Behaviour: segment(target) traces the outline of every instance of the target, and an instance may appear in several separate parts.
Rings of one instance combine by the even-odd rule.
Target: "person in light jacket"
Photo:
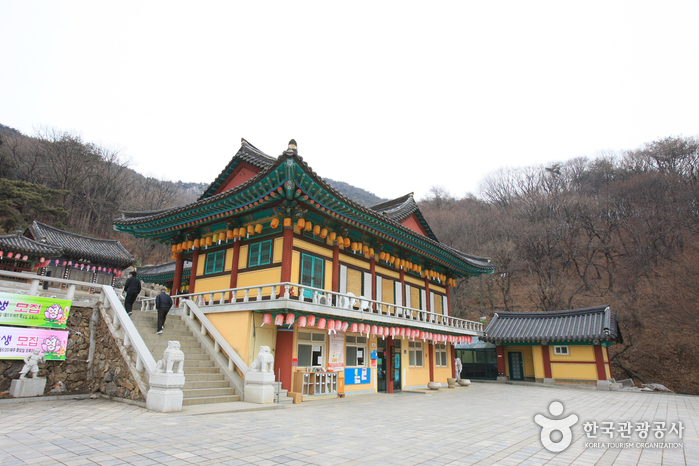
[[[156,334],[162,334],[167,315],[173,303],[171,297],[164,291],[157,296],[155,300],[155,304],[158,314],[157,326],[157,330]]]
[[[130,272],[130,277],[126,281],[124,287],[124,291],[126,294],[124,306],[126,311],[130,317],[132,313],[132,307],[137,297],[141,291],[141,281],[135,276],[137,275],[136,271]]]

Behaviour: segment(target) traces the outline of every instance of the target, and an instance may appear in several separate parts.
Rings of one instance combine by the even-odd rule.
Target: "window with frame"
[[[409,367],[422,367],[423,363],[422,342],[414,342],[410,341],[409,344]]]
[[[225,255],[226,251],[222,250],[214,253],[209,253],[206,255],[205,274],[211,274],[223,272]]]
[[[323,278],[324,260],[320,258],[306,254],[302,254],[301,259],[300,284],[316,288],[323,288]],[[310,290],[304,290],[304,297],[309,298],[313,296],[313,292]]]
[[[569,347],[567,346],[554,346],[554,354],[559,355],[569,355]]]
[[[254,243],[249,245],[249,254],[248,267],[252,267],[270,264],[272,255],[272,241],[270,240]]]
[[[359,336],[348,336],[346,338],[346,342],[345,361],[346,367],[366,367],[367,341],[367,337]]]
[[[437,367],[447,367],[447,349],[445,343],[434,343],[435,351],[435,362]]]
[[[297,355],[299,367],[322,367],[324,362],[325,334],[323,333],[307,332],[299,332],[298,334]]]

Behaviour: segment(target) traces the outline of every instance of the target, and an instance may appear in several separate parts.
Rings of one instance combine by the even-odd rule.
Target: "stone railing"
[[[427,323],[431,328],[447,332],[451,331],[464,334],[481,334],[483,330],[482,323],[404,306],[392,303],[387,303],[348,293],[340,293],[288,282],[251,286],[185,294],[174,296],[175,306],[181,306],[183,300],[190,300],[196,303],[199,308],[205,309],[211,306],[244,303],[247,310],[255,309],[255,304],[259,304],[260,309],[265,309],[271,301],[287,300],[288,302],[279,305],[286,306],[292,302],[311,304],[315,307],[314,312],[336,315],[338,310],[342,310],[347,316],[362,319],[381,316],[397,325],[416,326]],[[144,309],[154,309],[154,299],[143,299]]]

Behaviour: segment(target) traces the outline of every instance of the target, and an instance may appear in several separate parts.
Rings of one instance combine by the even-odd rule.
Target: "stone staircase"
[[[183,389],[183,406],[202,404],[240,401],[240,397],[210,356],[180,317],[169,313],[162,335],[156,335],[157,312],[133,311],[132,320],[150,351],[156,361],[161,360],[169,340],[176,340],[180,342],[181,348],[185,355],[184,369],[185,375],[185,385]]]

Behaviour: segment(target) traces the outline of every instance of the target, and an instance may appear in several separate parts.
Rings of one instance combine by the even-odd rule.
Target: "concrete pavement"
[[[138,406],[101,399],[61,399],[49,401],[0,403],[0,465],[170,465],[337,465],[441,465],[445,464],[464,465],[699,465],[699,397],[649,393],[605,392],[486,383],[475,383],[469,387],[424,394],[416,393],[363,395],[338,399],[307,402],[282,409],[216,412],[209,410],[190,410],[169,414],[155,413]],[[553,419],[548,406],[555,401],[563,403],[564,411],[556,420],[575,414],[579,417],[572,429],[572,445],[558,454],[547,451],[540,442],[541,427],[533,421],[536,413]],[[649,437],[643,440],[635,430],[627,440],[618,429],[627,420],[633,426],[650,422]],[[655,422],[666,422],[663,439],[656,439],[653,428]],[[668,431],[673,423],[683,422],[682,438]],[[589,439],[582,426],[596,424],[600,429]],[[611,437],[603,433],[601,427],[614,427]],[[554,433],[551,440],[558,441],[561,434]],[[665,443],[660,448],[648,443]],[[243,403],[240,408],[256,409]]]

